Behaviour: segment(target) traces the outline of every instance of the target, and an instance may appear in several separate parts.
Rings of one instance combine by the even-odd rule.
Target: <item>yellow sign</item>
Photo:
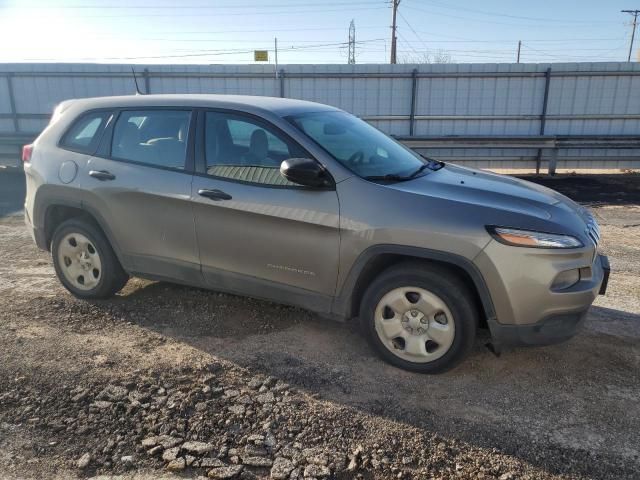
[[[268,55],[268,51],[266,50],[255,50],[254,53],[254,60],[257,61],[267,61],[269,60]]]

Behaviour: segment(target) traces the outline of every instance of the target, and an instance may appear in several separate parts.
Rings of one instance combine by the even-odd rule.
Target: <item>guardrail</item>
[[[548,167],[548,173],[553,176],[557,171],[558,152],[563,149],[640,149],[640,136],[615,135],[603,136],[576,136],[564,135],[560,136],[538,135],[536,136],[442,136],[438,137],[432,136],[428,137],[412,136],[396,136],[394,137],[412,149],[434,149],[438,148],[455,149],[473,149],[477,148],[490,149],[536,149],[540,152],[546,150],[550,152]],[[540,153],[537,159],[537,173],[539,173],[541,160]],[[612,159],[617,160],[614,156]]]
[[[546,65],[468,65],[328,66],[290,65],[277,71],[246,66],[136,66],[142,92],[244,93],[303,98],[336,105],[359,114],[363,119],[391,133],[413,148],[443,150],[426,153],[448,160],[505,168],[535,167],[537,173],[546,166],[552,174],[558,167],[580,165],[587,161],[588,168],[636,168],[640,163],[640,135],[617,135],[636,132],[640,119],[637,94],[640,69],[629,63],[579,63]],[[5,82],[6,101],[0,119],[6,134],[0,133],[0,163],[15,163],[19,156],[19,146],[30,141],[48,118],[52,105],[68,97],[87,95],[117,95],[130,93],[122,79],[131,79],[131,66],[61,65],[29,66],[15,65],[0,69],[0,92]],[[31,102],[33,89],[39,89],[37,99]],[[449,132],[461,134],[456,136],[435,136]],[[57,95],[57,88],[64,88],[64,95]],[[112,80],[97,84],[102,78]]]
[[[548,164],[548,174],[555,175],[557,167],[558,153],[561,149],[640,149],[640,136],[622,135],[599,135],[595,136],[563,135],[554,136],[548,135],[538,135],[535,136],[393,136],[398,140],[410,148],[415,149],[532,149],[550,152]],[[0,153],[0,164],[19,167],[20,158],[20,149],[22,145],[30,143],[37,137],[38,133],[0,134],[0,146],[15,147],[15,152]],[[616,156],[611,160],[617,160]]]

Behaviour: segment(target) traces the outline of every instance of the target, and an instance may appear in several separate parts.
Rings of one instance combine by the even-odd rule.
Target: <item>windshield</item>
[[[412,151],[362,120],[345,112],[337,111],[329,111],[303,114],[289,117],[288,120],[310,137],[345,167],[361,177],[373,180],[383,180],[396,181],[407,180],[440,168],[442,164],[422,158]]]

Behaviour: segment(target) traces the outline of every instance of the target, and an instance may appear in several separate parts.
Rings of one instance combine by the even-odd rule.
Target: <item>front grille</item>
[[[600,238],[600,230],[597,222],[590,212],[586,212],[585,223],[586,221],[586,227],[585,232],[591,239],[597,248]]]

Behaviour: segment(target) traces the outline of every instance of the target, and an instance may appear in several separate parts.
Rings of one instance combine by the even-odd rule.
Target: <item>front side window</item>
[[[102,130],[107,120],[112,112],[93,112],[81,116],[69,129],[61,140],[60,145],[65,148],[82,153],[86,153],[90,154],[95,152]]]
[[[253,118],[231,113],[207,112],[205,123],[205,147],[206,171],[209,175],[265,185],[280,186],[295,186],[280,174],[280,165],[285,159],[309,156],[303,149],[276,130]]]
[[[386,180],[395,181],[406,180],[441,168],[442,164],[425,159],[362,120],[345,112],[337,111],[305,113],[287,119],[318,144],[340,163],[359,176],[373,180]]]
[[[123,111],[119,116],[114,128],[111,150],[111,156],[116,159],[127,160],[160,167],[180,169],[184,169],[187,149],[189,127],[191,119],[191,112],[187,111],[158,109],[158,110]]]

